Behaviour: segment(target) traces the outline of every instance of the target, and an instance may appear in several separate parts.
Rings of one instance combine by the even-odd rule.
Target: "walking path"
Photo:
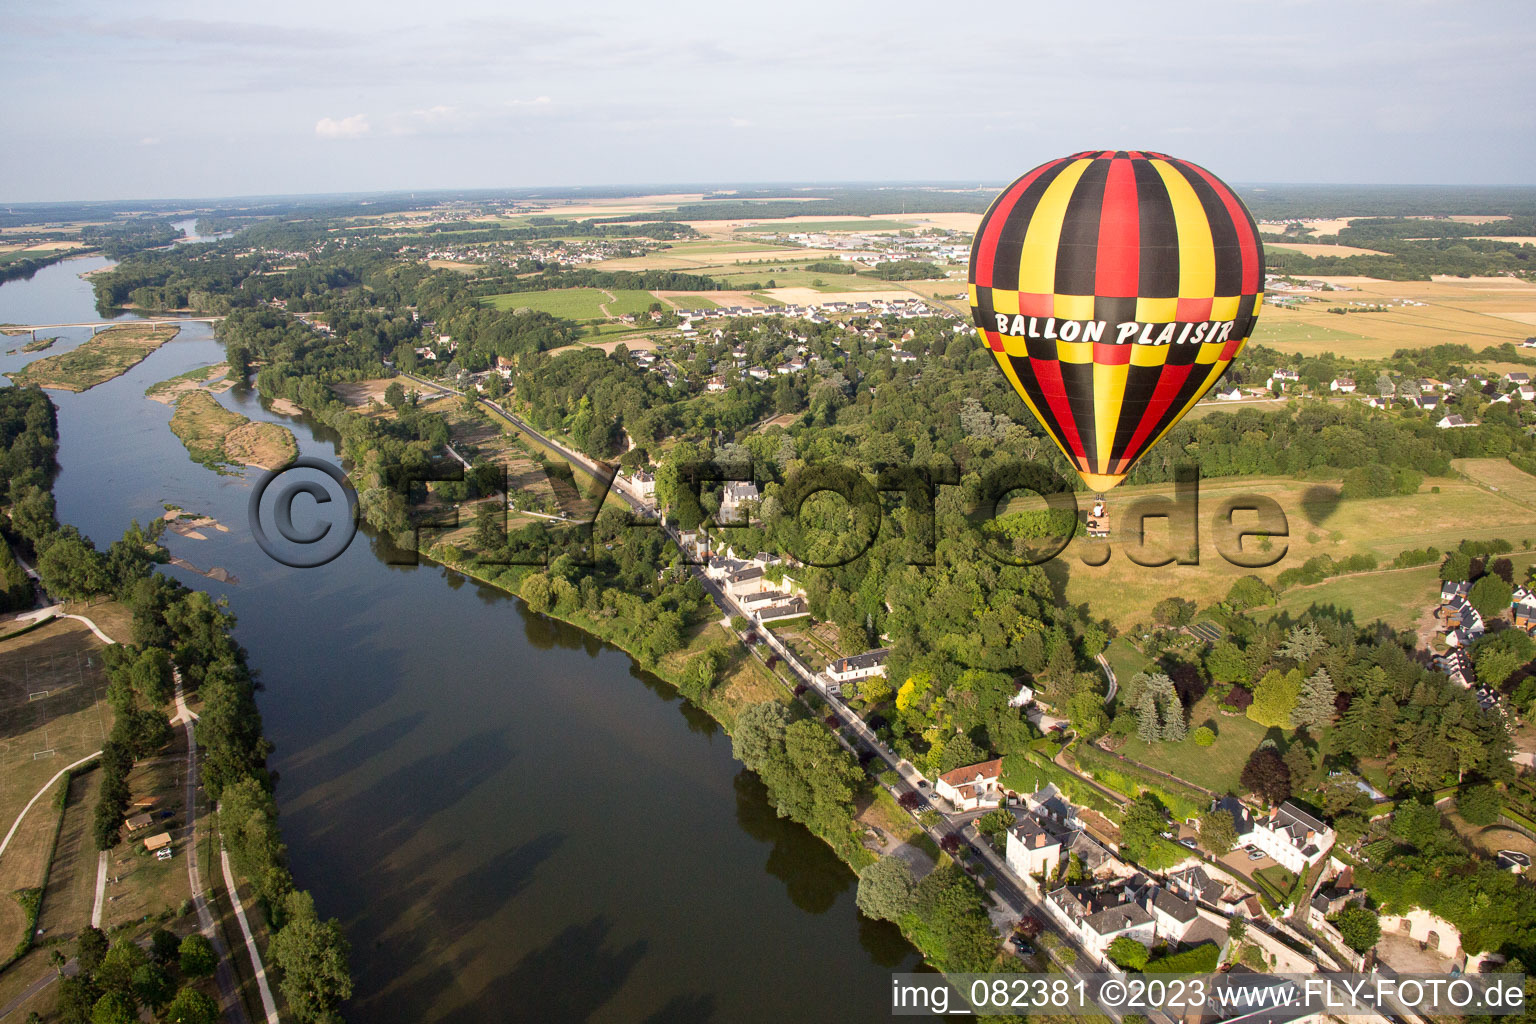
[[[101,929],[105,891],[109,861],[108,851],[100,851],[98,855],[97,873],[91,920],[91,927]]]
[[[240,898],[227,851],[221,843],[220,854],[223,876],[229,896],[251,960],[261,999],[268,1024],[279,1024],[276,1005],[269,986],[266,973]]]
[[[21,825],[22,820],[35,803],[67,772],[100,756],[102,752],[99,750],[84,757],[60,770],[35,794],[18,815],[10,829],[0,843],[0,855],[2,855]]]

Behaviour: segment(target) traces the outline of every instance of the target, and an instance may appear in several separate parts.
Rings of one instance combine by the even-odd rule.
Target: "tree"
[[[906,862],[900,856],[886,856],[860,871],[855,903],[866,916],[879,920],[896,921],[911,908],[915,885]]]
[[[1317,762],[1310,747],[1298,737],[1295,741],[1289,744],[1282,758],[1290,774],[1291,791],[1302,790],[1309,790],[1314,786]]]
[[[1003,842],[1009,828],[1013,826],[1015,819],[1013,813],[1006,808],[1000,807],[977,819],[975,825],[978,831],[998,842]]]
[[[1202,725],[1193,731],[1193,739],[1197,747],[1207,748],[1214,745],[1216,738],[1216,734],[1210,727]]]
[[[174,991],[174,985],[163,968],[153,962],[140,965],[134,972],[132,979],[132,990],[134,995],[141,1004],[157,1010],[169,1001]]]
[[[303,891],[294,891],[284,901],[287,922],[272,939],[269,948],[276,968],[280,973],[282,991],[296,1020],[318,1024],[341,1022],[336,1006],[351,996],[353,988],[347,961],[349,946],[336,919],[321,921],[317,916],[312,895]]]
[[[1512,589],[1509,583],[1498,576],[1490,574],[1482,577],[1473,584],[1468,594],[1468,600],[1485,620],[1491,620],[1508,608],[1512,597]]]
[[[217,958],[211,944],[203,935],[194,932],[185,937],[180,943],[178,951],[180,973],[191,980],[212,975],[217,965]]]
[[[1223,640],[1217,642],[1205,656],[1205,667],[1214,682],[1246,682],[1250,678],[1248,661],[1242,649],[1231,641]]]
[[[1121,821],[1121,833],[1123,844],[1132,846],[1144,856],[1156,845],[1162,832],[1167,831],[1169,820],[1167,809],[1153,793],[1143,792],[1127,805]]]
[[[489,553],[504,547],[507,541],[504,520],[504,511],[495,500],[481,503],[477,511],[475,531],[475,546],[481,553]]]
[[[1214,808],[1201,816],[1198,823],[1198,841],[1201,847],[1213,856],[1220,857],[1231,851],[1238,839],[1234,818],[1230,811],[1220,808]]]
[[[1146,966],[1150,956],[1147,946],[1130,936],[1121,936],[1112,941],[1107,951],[1108,958],[1117,965],[1128,970],[1139,971]]]
[[[1521,667],[1536,657],[1536,643],[1524,631],[1517,629],[1504,629],[1497,632],[1485,634],[1470,646],[1469,652],[1478,680],[1486,685],[1496,687],[1501,686]]]
[[[1336,689],[1326,669],[1320,668],[1302,684],[1296,705],[1290,713],[1290,725],[1294,728],[1320,728],[1331,723],[1335,710]]]
[[[85,541],[77,537],[67,536],[54,541],[39,557],[36,567],[44,585],[50,594],[70,600],[83,600],[107,591],[113,583],[104,558]]]
[[[1471,559],[1469,555],[1460,551],[1453,551],[1448,553],[1441,567],[1439,577],[1442,581],[1459,582],[1467,580],[1471,574]]]
[[[858,697],[871,706],[876,705],[890,699],[894,692],[889,681],[885,676],[875,675],[862,680],[858,685]]]
[[[1491,785],[1484,782],[1463,787],[1458,794],[1456,803],[1458,812],[1468,823],[1479,826],[1488,826],[1496,820],[1502,809],[1503,799],[1499,791]]]
[[[1155,603],[1152,613],[1154,621],[1162,625],[1177,627],[1188,624],[1193,618],[1196,606],[1193,601],[1175,596],[1170,596]]]
[[[1277,656],[1289,658],[1301,666],[1328,649],[1328,642],[1314,623],[1308,623],[1292,627],[1288,632],[1285,640],[1276,651]]]
[[[1272,669],[1255,687],[1252,704],[1245,710],[1246,717],[1264,726],[1275,728],[1290,726],[1292,712],[1296,706],[1300,695],[1302,680],[1300,670],[1294,669],[1285,673]]]
[[[543,573],[533,573],[524,578],[519,588],[519,595],[533,612],[538,613],[546,612],[550,608],[552,591],[549,577]]]
[[[1356,952],[1363,954],[1377,943],[1381,935],[1379,917],[1368,909],[1357,904],[1351,904],[1329,919],[1338,929],[1346,945]]]
[[[384,393],[385,403],[397,410],[401,409],[405,403],[405,393],[402,384],[398,380],[390,382]]]
[[[138,1017],[137,1008],[130,997],[121,992],[107,992],[95,1003],[90,1016],[91,1024],[136,1024]]]
[[[1268,803],[1272,805],[1281,803],[1289,797],[1291,792],[1290,771],[1282,758],[1271,746],[1261,746],[1251,754],[1240,775],[1240,783],[1249,790],[1259,795]]]
[[[82,975],[93,976],[108,951],[109,943],[105,933],[94,927],[88,927],[81,931],[76,940],[76,955]]]
[[[137,970],[148,963],[148,957],[144,950],[131,940],[120,940],[112,945],[103,959],[95,974],[95,979],[105,990],[132,994],[134,974]]]
[[[217,1024],[220,1018],[220,1011],[218,1003],[208,996],[190,987],[180,989],[162,1017],[165,1024]]]

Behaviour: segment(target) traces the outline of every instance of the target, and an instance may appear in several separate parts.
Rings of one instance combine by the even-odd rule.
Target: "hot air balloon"
[[[1013,387],[1091,489],[1104,492],[1120,483],[1137,461],[1216,384],[1251,335],[1262,300],[1263,251],[1254,220],[1233,191],[1213,174],[1192,163],[1149,151],[1086,151],[1043,164],[1014,181],[991,204],[976,233],[970,261],[970,298],[975,324]]]

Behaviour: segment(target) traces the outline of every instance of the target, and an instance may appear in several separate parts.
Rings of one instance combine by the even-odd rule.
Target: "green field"
[[[649,291],[635,290],[584,288],[570,288],[508,293],[488,297],[483,301],[499,310],[529,308],[567,319],[586,320],[603,318],[605,305],[609,316],[616,317],[626,313],[638,315],[648,310],[658,299]]]
[[[1117,752],[1124,757],[1183,779],[1193,784],[1218,793],[1240,792],[1239,776],[1249,756],[1268,733],[1265,727],[1243,716],[1230,716],[1219,713],[1214,700],[1206,696],[1192,708],[1189,719],[1190,737],[1178,743],[1157,742],[1148,744],[1133,735]],[[1217,735],[1216,742],[1209,748],[1198,747],[1192,738],[1194,729],[1207,724]]]
[[[1410,629],[1426,610],[1438,605],[1440,581],[1438,564],[1433,564],[1416,568],[1339,576],[1313,586],[1294,588],[1283,593],[1275,606],[1255,613],[1260,620],[1281,614],[1296,617],[1313,607],[1334,608],[1352,613],[1357,624],[1364,624],[1379,619],[1396,629]],[[1510,555],[1518,577],[1525,567],[1536,561],[1536,553],[1526,552]]]
[[[1460,478],[1427,478],[1417,495],[1318,503],[1317,495],[1337,494],[1337,484],[1268,477],[1210,479],[1200,482],[1200,564],[1147,567],[1131,562],[1124,550],[1130,539],[1123,517],[1137,494],[1171,495],[1172,485],[1121,487],[1111,499],[1111,557],[1103,567],[1084,566],[1077,556],[1083,542],[1074,542],[1059,559],[1066,571],[1065,599],[1072,604],[1086,602],[1121,628],[1149,620],[1152,606],[1172,593],[1207,607],[1223,599],[1236,578],[1252,573],[1271,581],[1284,569],[1298,567],[1315,555],[1328,554],[1337,561],[1356,553],[1371,552],[1386,566],[1400,551],[1434,546],[1447,551],[1464,539],[1508,538],[1519,548],[1527,537],[1536,540],[1536,514],[1528,507]],[[1264,495],[1278,502],[1290,523],[1285,556],[1271,567],[1254,570],[1231,565],[1217,552],[1210,518],[1224,498],[1246,494]],[[1333,597],[1371,618],[1386,616],[1395,621],[1411,620],[1423,611],[1422,590],[1399,589],[1402,574],[1342,578],[1322,586],[1341,588]],[[1166,520],[1152,520],[1148,528],[1149,548],[1166,535]],[[1384,592],[1369,589],[1393,581]],[[1276,538],[1273,553],[1281,551]]]
[[[1125,686],[1135,674],[1145,670],[1150,662],[1126,637],[1119,637],[1112,641],[1103,653],[1115,674],[1119,686]]]
[[[1351,354],[1347,343],[1365,341],[1361,335],[1300,320],[1280,319],[1267,310],[1262,310],[1251,340],[1256,344],[1292,346],[1304,343],[1314,346],[1329,344],[1339,344],[1336,353],[1347,356]],[[1307,351],[1321,351],[1320,346]]]
[[[771,278],[777,287],[797,287],[812,288],[822,292],[878,291],[902,290],[904,283],[887,281],[858,275],[841,275],[809,271],[802,267],[756,266],[746,265],[707,270],[708,276],[726,283],[728,288],[741,289],[746,284],[766,284]]]
[[[720,303],[712,299],[699,294],[688,293],[690,294],[669,294],[668,299],[680,309],[711,309],[720,307]]]

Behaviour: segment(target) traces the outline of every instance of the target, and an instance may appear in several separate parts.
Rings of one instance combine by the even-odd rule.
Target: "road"
[[[186,786],[186,804],[188,823],[188,842],[184,849],[191,893],[201,932],[213,946],[217,959],[216,977],[226,1018],[236,1024],[249,1024],[243,999],[230,962],[230,957],[205,896],[198,863],[196,835],[197,824],[198,774],[197,751],[194,726],[195,718],[185,704],[180,670],[174,670],[176,716],[184,727],[187,745]]]

